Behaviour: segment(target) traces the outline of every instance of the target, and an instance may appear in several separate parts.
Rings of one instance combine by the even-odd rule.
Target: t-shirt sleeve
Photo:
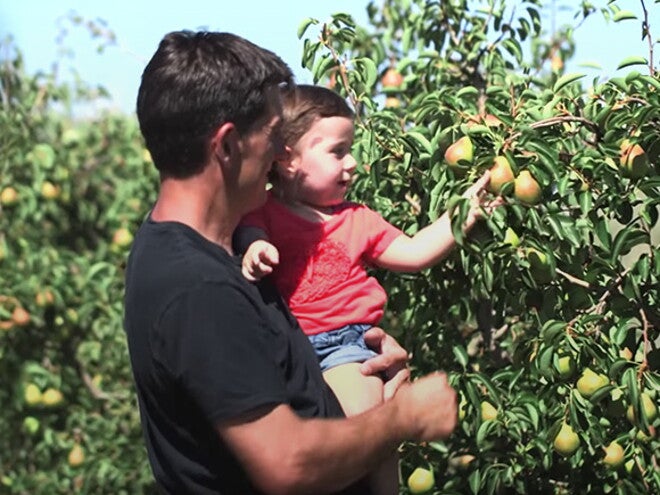
[[[259,407],[286,402],[286,386],[269,349],[269,339],[273,338],[272,330],[268,328],[251,301],[238,289],[228,284],[205,283],[195,290],[186,292],[170,305],[161,322],[165,341],[160,346],[162,364],[211,422],[238,417]]]
[[[363,205],[359,210],[360,222],[367,236],[367,242],[363,257],[365,262],[372,264],[389,246],[397,237],[404,234],[401,230],[388,222],[378,213]]]

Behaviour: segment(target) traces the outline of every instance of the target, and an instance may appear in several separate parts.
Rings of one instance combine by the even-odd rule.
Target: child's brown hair
[[[306,85],[295,85],[283,91],[282,99],[283,105],[283,122],[282,131],[284,139],[286,145],[291,146],[298,142],[317,120],[321,118],[338,117],[354,118],[354,113],[347,103],[345,99],[335,92],[322,86]]]

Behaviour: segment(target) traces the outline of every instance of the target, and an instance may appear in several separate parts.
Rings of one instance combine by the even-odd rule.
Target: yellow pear
[[[612,441],[607,447],[604,447],[605,455],[602,461],[607,465],[611,467],[616,468],[622,465],[624,460],[624,450],[622,446],[616,441]]]
[[[645,415],[649,423],[653,422],[657,416],[658,412],[656,405],[651,398],[647,393],[643,392],[641,396],[642,407]],[[639,424],[638,418],[632,405],[632,404],[627,407],[626,416],[631,423],[635,425]]]
[[[384,106],[387,108],[399,108],[401,105],[400,99],[394,96],[388,96],[385,100]]]
[[[49,388],[44,391],[42,397],[42,401],[41,399],[42,404],[48,407],[55,407],[59,405],[63,402],[63,397],[62,392],[54,388]]]
[[[558,433],[553,442],[553,446],[556,452],[565,457],[572,455],[578,448],[580,443],[579,436],[574,431],[571,426],[566,423],[563,423]]]
[[[577,388],[579,392],[583,397],[588,398],[590,397],[599,390],[604,387],[609,383],[608,377],[602,374],[596,373],[589,368],[585,368],[585,369],[577,382]]]
[[[505,235],[503,241],[504,243],[512,246],[513,247],[517,247],[520,243],[520,239],[518,235],[513,229],[509,227],[505,232]]]
[[[429,492],[433,487],[435,482],[434,479],[434,475],[433,471],[425,468],[417,467],[408,478],[407,484],[411,494],[421,494]]]
[[[24,392],[24,399],[26,403],[31,406],[38,405],[42,400],[42,394],[38,386],[34,383],[30,383],[25,386]]]
[[[17,190],[10,186],[5,188],[4,188],[0,194],[0,203],[5,206],[10,206],[17,203],[19,196]]]
[[[133,240],[133,236],[129,230],[124,227],[120,227],[122,228],[117,229],[113,235],[112,242],[113,245],[119,247],[126,247],[131,244]]]
[[[540,202],[541,196],[541,187],[531,174],[530,170],[524,170],[514,179],[514,196],[519,200],[528,205],[534,205]]]
[[[41,187],[41,195],[46,199],[50,200],[55,199],[59,196],[60,192],[59,187],[48,181],[44,181]]]
[[[85,457],[83,449],[80,444],[76,443],[72,448],[69,453],[67,458],[68,464],[72,467],[77,467],[81,465],[84,461]]]
[[[487,401],[483,401],[481,404],[481,418],[483,421],[492,420],[496,418],[498,413],[497,409],[493,405]]]

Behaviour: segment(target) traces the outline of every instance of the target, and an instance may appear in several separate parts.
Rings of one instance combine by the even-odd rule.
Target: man
[[[145,142],[160,173],[160,191],[153,209],[135,237],[126,273],[125,324],[147,449],[154,475],[162,491],[169,494],[334,493],[368,493],[361,480],[405,439],[430,440],[448,436],[456,423],[456,396],[443,375],[436,374],[400,386],[390,401],[364,414],[345,420],[335,397],[324,382],[311,346],[274,290],[265,283],[257,287],[242,278],[240,260],[232,254],[232,233],[243,215],[264,203],[268,171],[283,147],[279,130],[281,109],[279,85],[293,83],[290,69],[275,55],[229,33],[181,32],[167,34],[144,71],[136,107]],[[400,367],[405,354],[392,339],[377,330],[368,338],[383,354],[364,364],[368,373],[387,372],[394,376],[391,394],[407,375]]]

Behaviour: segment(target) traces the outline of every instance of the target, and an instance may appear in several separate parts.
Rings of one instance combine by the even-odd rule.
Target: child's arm
[[[418,271],[432,266],[449,255],[456,244],[451,227],[451,219],[449,213],[445,212],[440,218],[416,233],[413,237],[402,235],[396,238],[390,245],[375,261],[378,266],[395,271]],[[462,197],[472,198],[472,204],[467,218],[463,226],[463,232],[469,232],[476,222],[482,216],[482,209],[489,211],[503,203],[501,196],[489,202],[483,202],[483,192],[490,181],[490,173],[487,172],[466,191]]]

